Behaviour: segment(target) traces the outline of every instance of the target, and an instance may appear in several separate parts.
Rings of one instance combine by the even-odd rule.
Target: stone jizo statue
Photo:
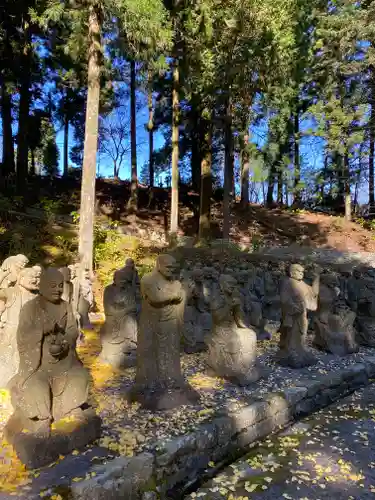
[[[357,302],[357,315],[355,324],[357,329],[356,340],[361,345],[369,347],[375,347],[375,280],[372,278],[369,278],[361,280],[361,287],[358,293]]]
[[[40,276],[40,269],[36,267],[31,268],[25,268],[20,271],[16,286],[0,290],[0,300],[4,305],[4,310],[1,317],[0,342],[0,388],[5,388],[11,379],[16,375],[19,365],[19,357],[17,345],[17,331],[22,307],[29,301],[34,298],[38,292]]]
[[[204,298],[203,283],[203,273],[202,268],[196,268],[191,273],[189,286],[187,287],[188,291],[187,303],[186,303],[184,319],[184,325],[182,341],[185,352],[189,353],[202,351],[206,349],[205,338],[211,328],[211,315],[207,310]]]
[[[63,275],[56,269],[50,268],[42,272],[40,279],[39,295],[25,304],[21,309],[17,333],[17,341],[20,361],[18,373],[10,383],[12,403],[15,411],[7,426],[7,432],[10,437],[23,429],[39,436],[46,437],[50,435],[52,422],[57,421],[65,417],[74,417],[80,421],[86,421],[88,414],[88,391],[89,375],[76,354],[76,344],[79,332],[71,306],[61,299],[63,291]]]
[[[313,321],[315,334],[313,343],[315,347],[333,354],[342,356],[356,352],[358,352],[358,347],[355,341],[355,336],[354,323],[356,314],[347,307],[344,298],[341,293],[340,284],[338,277],[332,274],[321,274],[317,311]]]
[[[144,276],[141,281],[142,308],[141,310],[137,352],[137,363],[135,383],[131,393],[132,400],[138,401],[146,408],[154,410],[162,410],[193,403],[198,400],[198,395],[187,383],[182,375],[180,357],[180,341],[183,327],[185,300],[185,292],[181,283],[175,278],[178,276],[177,263],[173,257],[168,255],[162,255],[157,258],[156,268],[150,273]]]
[[[247,327],[244,321],[237,281],[231,275],[222,275],[220,279],[220,289],[213,300],[211,306],[213,325],[212,332],[208,344],[207,364],[217,376],[225,378],[232,382],[241,386],[248,385],[267,375],[267,372],[258,366],[256,358],[256,347],[257,341],[256,332],[252,329]]]
[[[300,368],[311,365],[316,363],[316,358],[306,345],[306,339],[308,327],[307,312],[308,304],[315,302],[319,291],[319,275],[315,277],[314,281],[311,287],[303,281],[304,275],[304,268],[298,264],[291,264],[289,271],[289,277],[285,277],[281,284],[280,296],[282,321],[281,319],[279,350],[275,357],[280,364],[294,368]]]
[[[113,283],[105,288],[103,300],[104,304],[105,320],[100,332],[102,345],[102,350],[100,356],[101,361],[117,368],[128,366],[129,356],[134,353],[137,345],[137,332],[138,328],[137,321],[137,293],[134,281],[133,271],[129,268],[124,268],[115,272]]]
[[[27,266],[29,260],[25,255],[19,254],[15,256],[11,256],[4,260],[1,266],[0,271],[0,289],[8,288],[16,284],[18,276],[21,270]]]

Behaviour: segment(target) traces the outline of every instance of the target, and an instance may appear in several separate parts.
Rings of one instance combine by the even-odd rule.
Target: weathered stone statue
[[[263,314],[264,318],[275,321],[278,321],[280,318],[280,301],[279,282],[280,278],[279,274],[277,270],[277,264],[270,262],[264,272],[264,287],[263,310]]]
[[[63,276],[64,280],[63,289],[62,299],[70,304],[72,302],[73,296],[73,285],[72,280],[71,282],[72,276],[71,269],[68,267],[64,267],[59,270]]]
[[[316,363],[316,359],[312,352],[306,347],[306,338],[308,326],[307,315],[307,306],[312,300],[318,296],[319,288],[319,276],[316,277],[311,287],[303,282],[304,272],[304,268],[298,264],[291,264],[289,271],[289,277],[285,277],[281,284],[281,291],[280,295],[282,320],[281,319],[279,351],[276,355],[277,362],[285,366],[289,366],[293,368],[300,368],[311,365]]]
[[[356,312],[358,307],[358,299],[361,293],[361,289],[363,288],[362,271],[363,270],[359,267],[353,269],[352,277],[349,278],[347,282],[347,296],[348,304],[353,311]]]
[[[181,283],[176,280],[177,272],[177,264],[175,259],[167,254],[158,257],[156,267],[152,272],[144,276],[141,281],[142,306],[138,338],[136,379],[131,394],[132,399],[138,401],[146,408],[154,410],[162,410],[196,402],[199,398],[197,394],[185,381],[181,371],[180,354],[180,341],[183,327],[185,300],[185,293]]]
[[[203,273],[202,268],[195,268],[191,274],[191,277],[187,293],[187,304],[185,308],[184,323],[182,342],[185,351],[189,353],[198,352],[206,349],[205,338],[210,331],[211,327],[211,316],[206,307],[203,290]]]
[[[258,298],[253,291],[252,287],[250,282],[251,278],[246,270],[242,270],[237,273],[237,279],[241,296],[242,302],[242,306],[244,314],[248,324],[258,329],[262,326],[262,305]]]
[[[40,270],[36,267],[22,269],[17,280],[17,284],[13,287],[7,288],[0,290],[0,299],[4,304],[4,310],[1,317],[0,342],[0,388],[5,388],[12,377],[16,375],[19,365],[19,356],[17,346],[17,331],[21,310],[24,304],[35,297],[39,289]]]
[[[0,271],[0,289],[8,288],[16,284],[18,276],[21,270],[26,267],[29,261],[27,257],[21,254],[15,256],[11,256],[4,260],[1,266]]]
[[[137,344],[137,312],[136,289],[134,281],[133,270],[125,267],[114,273],[113,283],[105,288],[103,300],[104,304],[105,320],[100,332],[102,345],[102,350],[100,356],[101,361],[110,365],[116,368],[120,368],[128,366],[134,361],[135,351]]]
[[[357,300],[357,309],[356,326],[357,330],[356,339],[360,345],[371,347],[375,347],[375,280],[371,278],[361,280],[361,287],[358,293]]]
[[[259,367],[256,360],[256,346],[257,340],[255,331],[247,327],[243,319],[240,296],[237,290],[237,282],[231,275],[222,275],[220,279],[220,289],[212,301],[211,307],[213,322],[212,333],[208,342],[208,352],[207,363],[217,376],[223,377],[240,386],[248,385],[267,375],[267,372]]]
[[[358,352],[358,347],[355,341],[355,331],[354,329],[355,313],[347,307],[344,299],[341,295],[340,284],[338,277],[332,274],[321,274],[318,302],[318,308],[314,318],[314,330],[315,334],[313,343],[315,347],[333,354],[342,356],[356,352]]]
[[[215,294],[218,287],[216,277],[217,273],[214,267],[204,267],[203,270],[204,279],[203,280],[203,290],[204,298],[207,308],[209,308],[212,299]]]
[[[80,324],[81,328],[89,330],[93,328],[90,321],[89,317],[89,313],[93,306],[94,302],[93,287],[92,289],[93,279],[90,272],[86,267],[81,273],[79,294],[78,307],[78,311],[80,319]]]
[[[51,435],[51,424],[65,417],[73,418],[83,425],[88,425],[89,420],[95,418],[88,404],[88,393],[89,373],[83,366],[76,353],[76,343],[78,336],[77,325],[70,305],[61,300],[63,289],[63,275],[56,269],[50,268],[42,272],[40,279],[39,295],[25,304],[21,311],[17,333],[17,341],[20,360],[19,371],[10,383],[12,403],[15,410],[6,427],[6,437],[15,448],[22,461],[32,465],[49,462],[51,456],[55,456],[72,449],[78,444],[58,434],[48,443],[48,439]],[[79,436],[78,442],[86,444],[87,440],[98,437],[98,423],[96,419],[93,429],[86,429],[83,436]]]

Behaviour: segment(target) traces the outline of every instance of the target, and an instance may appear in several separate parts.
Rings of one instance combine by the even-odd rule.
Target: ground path
[[[295,424],[284,432],[265,441],[251,451],[247,456],[233,464],[194,493],[186,497],[186,499],[198,498],[236,500],[254,499],[258,500],[307,500],[331,498],[337,500],[363,500],[375,498],[375,386],[374,384]]]

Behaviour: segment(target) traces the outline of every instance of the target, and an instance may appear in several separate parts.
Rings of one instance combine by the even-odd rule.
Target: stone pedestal
[[[5,439],[12,445],[18,457],[25,466],[29,469],[34,469],[42,467],[57,460],[60,455],[67,455],[75,449],[80,449],[99,438],[101,433],[101,419],[91,410],[87,410],[87,414],[85,420],[77,421],[74,430],[52,429],[49,435],[44,436],[37,433],[27,432],[23,432],[22,425],[22,418],[18,417],[17,412],[11,416],[4,430]]]

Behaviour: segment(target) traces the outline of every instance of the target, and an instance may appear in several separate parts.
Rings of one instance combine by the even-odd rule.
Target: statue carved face
[[[40,289],[40,293],[44,298],[50,302],[55,303],[60,303],[63,291],[63,275],[57,269],[49,268],[42,272],[40,280],[40,284],[39,289]]]
[[[133,270],[135,269],[135,263],[133,259],[129,258],[130,259],[127,259],[125,263],[125,267],[129,268]]]
[[[168,255],[162,255],[158,257],[157,262],[157,269],[162,276],[169,281],[174,280],[177,272],[177,264],[176,260],[172,257]]]
[[[302,281],[304,276],[304,271],[303,267],[297,264],[294,264],[290,266],[290,270],[289,271],[290,277],[298,281]]]
[[[29,268],[31,269],[24,269],[21,273],[19,283],[21,286],[27,290],[31,291],[35,291],[39,289],[40,278],[40,274],[37,269],[33,268]]]

